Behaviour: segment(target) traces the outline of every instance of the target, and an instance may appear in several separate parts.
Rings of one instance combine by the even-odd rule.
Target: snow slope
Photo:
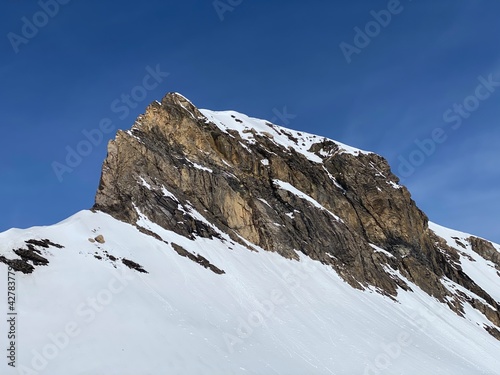
[[[116,220],[106,214],[83,211],[56,225],[0,233],[0,254],[12,258],[12,250],[23,246],[25,240],[46,238],[65,247],[43,250],[51,264],[37,267],[32,275],[17,274],[17,369],[8,368],[5,357],[0,363],[0,374],[94,375],[233,374],[297,374],[341,374],[467,375],[500,373],[500,344],[481,327],[483,317],[471,309],[470,314],[462,318],[406,280],[414,292],[400,291],[396,302],[371,290],[362,291],[351,288],[330,268],[303,256],[299,261],[288,260],[276,254],[262,250],[256,252],[234,243],[222,234],[226,240],[197,238],[193,241],[158,227],[144,216],[140,218],[141,225],[158,234],[163,241],[141,233],[135,227]],[[464,269],[486,290],[497,298],[500,285],[486,261],[468,249],[475,262],[462,258]],[[172,242],[204,257],[226,273],[219,275],[174,252]],[[127,258],[141,265],[149,273],[140,273],[119,262],[120,258]],[[457,233],[433,224],[432,229],[449,241]],[[6,291],[7,267],[0,263],[0,290]],[[0,330],[4,349],[7,345],[7,319],[0,319]],[[102,244],[87,241],[102,233],[106,242]],[[0,311],[7,311],[7,302],[5,297]],[[106,256],[106,252],[119,259],[114,262]]]

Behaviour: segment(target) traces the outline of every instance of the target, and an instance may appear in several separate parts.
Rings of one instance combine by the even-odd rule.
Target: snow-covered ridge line
[[[254,133],[268,138],[277,144],[287,149],[291,148],[301,154],[314,163],[322,163],[323,159],[316,154],[309,151],[312,145],[324,141],[330,141],[336,144],[340,150],[337,152],[350,154],[356,156],[363,154],[370,154],[371,152],[364,151],[360,149],[352,147],[337,141],[304,132],[297,131],[273,124],[266,120],[253,118],[235,111],[213,111],[201,108],[200,112],[205,116],[207,120],[213,123],[222,131],[227,133],[227,130],[236,130],[246,142],[252,144],[256,143]],[[326,158],[332,155],[321,149],[320,155]]]

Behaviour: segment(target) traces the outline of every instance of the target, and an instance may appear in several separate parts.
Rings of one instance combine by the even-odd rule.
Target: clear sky
[[[50,0],[32,1],[4,0],[0,6],[0,118],[2,129],[0,141],[0,231],[15,227],[52,224],[92,205],[108,143],[118,129],[128,129],[148,103],[172,91],[180,92],[199,107],[217,110],[231,109],[293,128],[325,136],[385,156],[419,205],[437,223],[483,236],[500,243],[500,125],[500,3],[496,0],[431,0],[284,1],[255,0],[139,1]],[[85,131],[94,135],[94,144],[86,143]],[[105,130],[102,142],[95,131],[101,127]],[[76,150],[76,155],[67,162],[68,150]],[[54,171],[54,161],[60,167],[58,176]]]

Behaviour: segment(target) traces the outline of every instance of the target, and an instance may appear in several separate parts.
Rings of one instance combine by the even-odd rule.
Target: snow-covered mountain
[[[288,129],[232,111],[222,112],[199,110],[180,94],[171,94],[149,106],[129,131],[121,132],[110,142],[94,209],[80,212],[57,225],[20,230],[14,229],[0,234],[0,287],[4,292],[5,317],[0,324],[6,355],[0,366],[0,374],[94,375],[225,374],[464,374],[500,374],[500,245],[428,222],[382,157],[324,138]],[[14,285],[16,299],[8,301],[8,289]],[[16,368],[7,365],[15,359]]]

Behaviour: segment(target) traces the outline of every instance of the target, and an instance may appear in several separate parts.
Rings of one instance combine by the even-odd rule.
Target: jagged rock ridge
[[[138,118],[131,130],[118,133],[116,139],[109,144],[94,208],[135,226],[158,239],[164,240],[140,222],[143,217],[166,229],[191,239],[198,237],[222,239],[221,233],[227,234],[231,239],[252,249],[252,244],[289,258],[298,258],[298,252],[332,266],[345,281],[357,288],[373,288],[396,299],[398,288],[409,290],[405,278],[452,308],[459,314],[463,314],[464,303],[468,303],[487,317],[491,324],[484,328],[499,339],[500,314],[497,301],[466,274],[460,266],[461,247],[469,247],[498,266],[498,253],[492,243],[472,237],[450,244],[429,228],[428,218],[415,204],[407,190],[392,173],[386,161],[376,154],[353,149],[329,139],[287,129],[234,112],[215,112],[198,109],[183,96],[172,93],[148,106],[145,113]],[[448,287],[446,282],[454,283],[470,292],[456,291]],[[189,255],[178,249],[178,253],[196,261],[196,254]],[[204,265],[213,271],[223,273],[216,265]]]

